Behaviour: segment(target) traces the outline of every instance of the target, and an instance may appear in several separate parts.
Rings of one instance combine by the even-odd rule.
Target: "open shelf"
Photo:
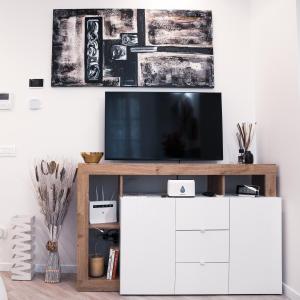
[[[120,224],[117,222],[113,223],[107,223],[93,224],[89,224],[89,228],[92,229],[98,229],[109,230],[116,229],[114,230],[120,229]]]

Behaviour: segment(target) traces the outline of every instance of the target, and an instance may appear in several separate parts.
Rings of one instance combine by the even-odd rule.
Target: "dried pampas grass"
[[[76,167],[74,163],[66,159],[60,160],[43,159],[34,161],[34,167],[32,176],[34,188],[35,188],[39,204],[41,208],[41,212],[45,218],[45,222],[49,232],[50,239],[47,243],[46,247],[49,252],[48,262],[46,268],[45,281],[52,283],[60,281],[60,265],[58,251],[58,240],[62,225],[68,210],[71,199],[71,190],[76,177]]]

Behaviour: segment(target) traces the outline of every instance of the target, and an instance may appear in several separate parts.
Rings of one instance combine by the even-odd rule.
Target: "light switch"
[[[14,145],[0,145],[0,157],[7,157],[16,156],[16,146]]]

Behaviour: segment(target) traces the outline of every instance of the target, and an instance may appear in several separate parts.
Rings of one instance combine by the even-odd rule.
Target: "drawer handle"
[[[206,233],[206,230],[204,229],[200,229],[200,231],[202,234]]]

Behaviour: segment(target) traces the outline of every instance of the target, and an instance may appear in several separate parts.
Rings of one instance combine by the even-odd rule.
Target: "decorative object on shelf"
[[[101,240],[96,238],[95,239],[94,250],[94,254],[90,256],[89,261],[89,274],[90,276],[95,278],[100,277],[102,277],[104,274],[105,263],[104,256],[99,254],[97,251],[97,247]],[[105,234],[104,230],[100,229],[95,230],[102,235]]]
[[[12,256],[11,279],[14,280],[32,280],[34,274],[33,253],[33,244],[32,246],[33,238],[33,229],[35,217],[31,216],[14,216],[11,220],[11,242]]]
[[[137,9],[55,9],[53,13],[52,71],[52,78],[51,83],[52,87],[85,86],[116,87],[120,86],[133,87],[187,87],[214,88],[214,80],[212,11],[188,10],[159,10]]]
[[[95,255],[95,256],[90,257],[89,262],[89,268],[90,276],[93,277],[100,277],[104,275],[104,257],[99,255]]]
[[[67,160],[61,160],[57,161],[53,160],[39,160],[35,162],[33,176],[33,182],[37,195],[41,211],[45,218],[45,222],[49,232],[49,240],[46,245],[46,249],[48,250],[48,259],[46,267],[45,282],[52,283],[60,282],[61,274],[60,262],[58,250],[58,240],[62,227],[71,199],[71,189],[76,177],[76,168],[74,164]]]
[[[81,155],[84,160],[85,163],[99,163],[101,159],[102,158],[104,153],[102,152],[81,152]]]
[[[236,134],[239,145],[239,150],[238,163],[253,164],[254,160],[254,159],[253,155],[249,149],[251,144],[253,140],[254,132],[255,134],[254,128],[256,124],[257,123],[248,123],[244,122],[242,123],[238,123],[237,125],[238,131]]]

